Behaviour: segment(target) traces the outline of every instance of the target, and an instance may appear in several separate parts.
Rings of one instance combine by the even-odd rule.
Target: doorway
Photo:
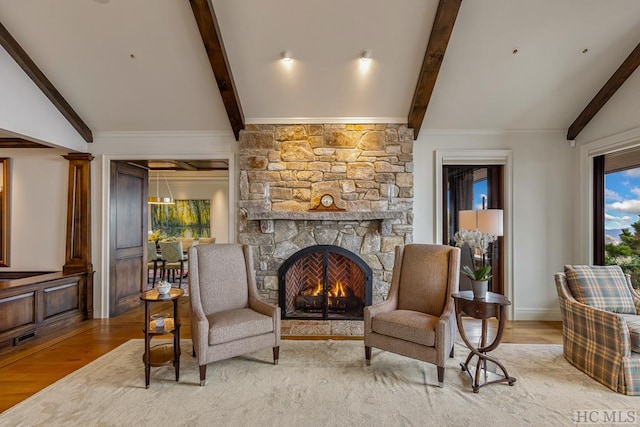
[[[443,185],[442,194],[442,219],[442,242],[455,247],[454,235],[459,229],[459,212],[465,210],[496,209],[504,209],[504,165],[461,165],[447,164],[442,167],[442,181]],[[503,238],[501,235],[496,242],[490,244],[487,261],[492,268],[493,276],[489,284],[491,292],[504,294],[504,252]],[[461,255],[461,265],[472,265],[471,253],[463,248]],[[460,290],[471,290],[470,278],[460,274]]]
[[[236,243],[236,200],[237,182],[235,178],[235,153],[224,153],[211,155],[172,156],[173,160],[166,160],[160,155],[142,155],[137,157],[133,155],[104,155],[102,173],[103,202],[102,207],[102,219],[103,241],[96,249],[96,253],[100,254],[101,266],[99,280],[99,290],[96,295],[96,317],[106,318],[118,310],[112,310],[112,301],[117,299],[114,288],[118,288],[116,274],[113,266],[118,256],[111,251],[113,230],[115,226],[112,215],[112,206],[114,202],[111,197],[110,187],[112,183],[111,171],[112,165],[116,163],[127,164],[131,167],[148,172],[152,168],[148,165],[158,162],[163,164],[162,168],[167,168],[167,164],[171,164],[177,170],[187,170],[194,174],[198,173],[200,165],[223,162],[227,170],[224,180],[224,194],[213,201],[220,205],[220,214],[224,216],[225,226],[217,237],[216,242],[223,243]],[[135,291],[129,292],[131,301],[136,300],[140,291],[147,288],[146,250],[143,250],[143,261],[131,269],[135,271],[136,282],[128,286]],[[137,235],[141,241],[145,243],[145,249],[148,235],[148,227],[141,223],[148,224],[148,208],[140,218],[140,226]],[[179,197],[180,185],[172,187]],[[146,206],[147,191],[143,197]]]

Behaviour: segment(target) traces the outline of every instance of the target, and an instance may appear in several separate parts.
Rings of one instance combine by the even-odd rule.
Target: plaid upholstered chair
[[[386,301],[364,308],[364,339],[366,363],[370,364],[372,347],[391,352],[437,365],[437,372],[439,387],[443,384],[446,358],[453,355],[453,348],[456,336],[456,322],[452,294],[458,291],[459,282],[460,248],[442,245],[410,244],[403,247],[396,247],[391,287]]]
[[[630,395],[640,395],[640,296],[633,290],[629,276],[624,274],[619,266],[594,266],[566,265],[564,273],[555,273],[555,279],[563,322],[563,351],[567,360],[586,374],[615,391]]]
[[[200,384],[205,385],[207,364],[217,361],[256,351],[268,347],[273,347],[274,364],[278,363],[280,336],[280,311],[275,305],[269,304],[259,299],[254,273],[251,246],[235,244],[193,245],[189,251],[189,286],[191,307],[190,316],[193,348],[200,370]]]

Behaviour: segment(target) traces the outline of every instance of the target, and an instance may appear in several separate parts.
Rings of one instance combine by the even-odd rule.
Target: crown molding
[[[385,123],[404,124],[408,123],[406,117],[284,117],[263,118],[257,117],[255,118],[245,118],[245,124],[252,124],[257,125],[261,124],[276,125],[301,124],[380,124]]]
[[[210,131],[102,131],[94,132],[95,139],[136,139],[159,138],[182,138],[234,138],[233,132],[228,130],[214,130]]]
[[[537,133],[554,134],[561,133],[564,139],[565,129],[423,129],[421,134],[424,135],[492,135],[515,134],[533,134]]]

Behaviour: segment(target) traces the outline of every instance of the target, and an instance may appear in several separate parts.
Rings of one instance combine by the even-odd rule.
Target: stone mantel
[[[247,220],[294,220],[345,221],[363,221],[374,220],[397,219],[402,219],[407,212],[397,211],[362,212],[354,211],[326,211],[304,212],[288,212],[270,211],[268,212],[248,212],[246,216]]]

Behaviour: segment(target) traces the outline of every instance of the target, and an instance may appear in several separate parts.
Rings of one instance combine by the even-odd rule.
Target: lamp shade
[[[489,209],[485,210],[477,210],[477,227],[480,232],[496,236],[503,236],[503,210],[499,209]]]
[[[459,213],[459,229],[471,230],[475,230],[477,228],[476,211],[472,210],[460,210]]]
[[[459,211],[459,229],[474,230],[479,230],[480,232],[496,236],[503,236],[503,210],[499,209],[487,209],[485,210],[463,210]]]

